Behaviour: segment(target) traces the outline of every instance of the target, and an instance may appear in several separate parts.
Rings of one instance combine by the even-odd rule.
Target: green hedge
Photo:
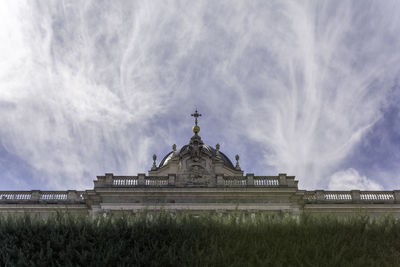
[[[172,215],[163,213],[156,214],[121,215],[93,218],[59,214],[45,219],[37,217],[21,216],[0,217],[0,266],[368,266],[400,266],[400,221],[390,217],[374,220],[361,215],[348,218],[302,216],[298,218],[284,218],[259,216],[253,217],[242,215],[224,217],[209,215],[195,217],[189,214]]]

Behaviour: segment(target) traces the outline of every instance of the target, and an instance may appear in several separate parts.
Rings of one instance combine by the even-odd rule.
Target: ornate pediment
[[[173,150],[163,158],[158,167],[156,164],[156,155],[153,156],[153,166],[149,174],[151,176],[175,174],[177,178],[177,185],[186,186],[213,186],[216,182],[216,175],[241,176],[243,173],[239,166],[237,156],[236,168],[227,156],[219,150],[221,148],[217,143],[216,148],[203,144],[204,143],[199,135],[200,128],[197,123],[197,118],[201,116],[197,111],[191,115],[195,117],[195,126],[193,126],[193,131],[194,135],[190,138],[189,144],[185,145],[178,150],[175,145],[172,146]]]

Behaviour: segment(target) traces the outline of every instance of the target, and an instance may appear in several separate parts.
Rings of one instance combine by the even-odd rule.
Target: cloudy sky
[[[296,176],[302,189],[400,189],[400,1],[231,1],[88,1],[0,1],[0,190],[61,189],[91,189],[95,176],[110,172],[121,175],[133,175],[146,172],[151,168],[153,152],[160,159],[171,150],[172,144],[185,145],[190,140],[193,120],[190,116],[196,106],[203,115],[199,122],[203,141],[210,145],[221,144],[221,150],[233,160],[235,154],[240,154],[240,165],[245,172],[257,175],[274,175],[283,172]]]

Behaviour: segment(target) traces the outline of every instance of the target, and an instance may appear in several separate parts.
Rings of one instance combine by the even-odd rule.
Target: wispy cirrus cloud
[[[397,2],[356,2],[312,1],[301,3],[295,1],[217,2],[138,1],[134,2],[62,1],[43,4],[39,1],[4,2],[0,8],[0,124],[0,140],[3,147],[4,164],[18,158],[28,166],[23,173],[13,172],[20,180],[30,173],[34,183],[46,188],[89,188],[94,176],[109,171],[124,174],[142,172],[151,166],[151,153],[168,149],[173,142],[183,146],[190,134],[187,115],[196,104],[206,115],[201,121],[202,133],[209,142],[221,142],[229,155],[240,151],[243,169],[250,172],[287,172],[298,176],[303,188],[327,187],[332,173],[339,171],[343,160],[348,158],[359,142],[382,116],[382,108],[393,95],[392,89],[399,71],[400,24],[396,11],[399,7]],[[5,182],[0,186],[13,188],[22,185]]]

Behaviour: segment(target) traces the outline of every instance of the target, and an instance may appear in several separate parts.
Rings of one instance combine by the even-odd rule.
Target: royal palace
[[[183,211],[197,213],[203,212],[220,213],[240,212],[251,213],[261,213],[285,215],[299,215],[305,212],[313,214],[328,214],[345,215],[359,212],[372,216],[379,216],[389,214],[395,216],[400,216],[400,190],[388,191],[361,191],[356,189],[349,191],[328,191],[322,190],[306,191],[298,188],[298,182],[294,176],[289,176],[283,173],[274,176],[258,175],[251,173],[244,173],[239,164],[239,155],[235,157],[235,164],[221,151],[218,144],[214,147],[205,144],[199,134],[200,130],[198,119],[201,115],[196,110],[194,114],[195,124],[193,128],[193,135],[187,144],[179,148],[173,144],[172,149],[157,165],[155,154],[153,158],[153,165],[148,174],[140,173],[134,176],[118,176],[108,172],[103,176],[97,176],[93,189],[82,191],[71,190],[63,191],[0,191],[0,214],[23,213],[44,215],[61,211],[91,215],[125,211],[130,212],[164,210],[172,212],[179,212]]]

